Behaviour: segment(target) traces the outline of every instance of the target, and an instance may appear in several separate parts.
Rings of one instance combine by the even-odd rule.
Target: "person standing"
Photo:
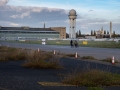
[[[71,39],[70,44],[72,48],[73,46],[73,41]]]
[[[76,40],[74,42],[75,47],[78,47],[78,44]]]

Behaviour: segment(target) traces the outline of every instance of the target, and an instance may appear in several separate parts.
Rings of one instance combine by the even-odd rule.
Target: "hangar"
[[[0,26],[0,38],[7,40],[12,39],[12,40],[25,39],[35,39],[50,38],[61,39],[65,39],[66,37],[66,27],[56,27],[44,28],[46,27],[42,28],[31,28],[27,26],[19,27],[4,27]]]

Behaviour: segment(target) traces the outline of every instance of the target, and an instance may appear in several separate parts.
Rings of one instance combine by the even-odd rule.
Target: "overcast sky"
[[[81,33],[84,34],[90,34],[91,30],[100,30],[103,25],[103,27],[104,30],[109,31],[110,29],[110,20],[112,23],[112,30],[120,34],[120,0],[0,0],[0,26],[12,26],[10,27],[18,26],[23,26],[38,27],[43,28],[45,22],[47,28],[50,27],[59,27],[63,26],[66,27],[67,33],[69,32],[69,17],[68,19],[69,10],[74,9],[76,10],[77,14],[76,27],[76,31],[81,30]]]

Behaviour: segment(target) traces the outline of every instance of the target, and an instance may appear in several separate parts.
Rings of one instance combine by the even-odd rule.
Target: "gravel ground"
[[[68,58],[61,58],[61,60],[60,60],[64,67],[64,69],[59,69],[61,70],[55,69],[43,69],[25,68],[20,65],[25,62],[23,61],[16,61],[0,62],[0,90],[87,90],[87,87],[68,86],[43,86],[37,83],[40,82],[61,82],[61,78],[60,75],[65,74],[66,74],[75,70],[84,70],[84,67],[88,67],[101,69],[104,70],[108,70],[114,73],[120,73],[120,67],[117,67],[112,65],[108,65],[92,62],[85,61],[81,60],[72,59]],[[120,87],[102,87],[106,90],[120,90]]]

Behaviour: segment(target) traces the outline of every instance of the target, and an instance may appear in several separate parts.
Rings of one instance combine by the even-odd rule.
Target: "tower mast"
[[[76,11],[73,9],[71,9],[68,16],[69,16],[69,23],[70,21],[69,25],[70,23],[69,32],[69,38],[76,38],[76,16],[77,18]]]

